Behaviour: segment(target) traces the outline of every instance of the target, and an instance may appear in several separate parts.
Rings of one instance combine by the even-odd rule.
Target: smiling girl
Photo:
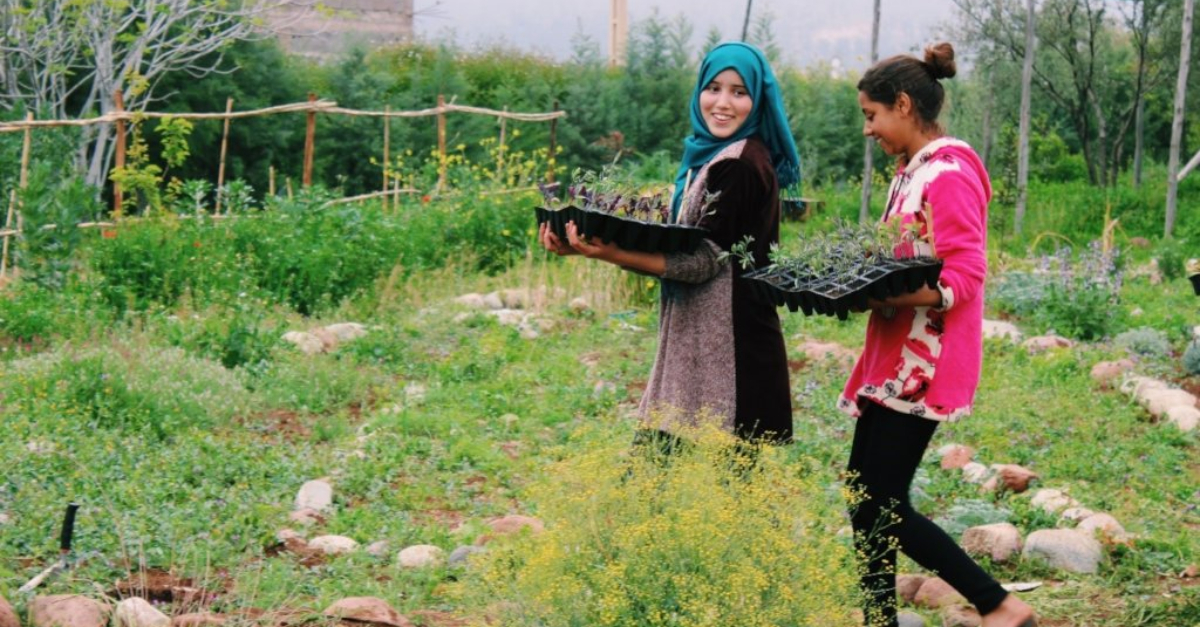
[[[777,311],[772,304],[758,301],[739,276],[749,271],[727,261],[724,255],[735,244],[752,237],[749,249],[756,266],[766,265],[769,246],[779,238],[779,188],[799,180],[799,161],[774,74],[761,50],[742,42],[718,45],[704,58],[690,103],[691,133],[686,137],[672,201],[672,218],[679,223],[707,228],[707,237],[693,254],[668,254],[631,251],[583,237],[573,223],[568,225],[568,242],[563,242],[545,227],[539,232],[542,246],[559,254],[580,254],[662,279],[657,355],[640,407],[642,429],[638,439],[673,442],[673,434],[707,420],[747,440],[786,442],[792,438],[792,418],[786,352]]]
[[[979,609],[983,627],[1035,627],[1032,608],[1007,592],[957,545],[942,529],[913,508],[908,498],[914,473],[939,423],[961,419],[970,413],[981,370],[987,210],[991,192],[989,177],[978,155],[963,141],[948,137],[937,121],[945,97],[940,80],[955,76],[954,50],[947,42],[927,48],[924,61],[908,55],[891,57],[868,69],[858,84],[858,101],[865,119],[863,133],[897,160],[897,172],[891,184],[882,221],[900,226],[897,254],[937,256],[944,262],[937,287],[872,303],[865,345],[838,403],[840,409],[857,418],[848,467],[851,484],[864,499],[851,515],[859,555],[865,564],[862,586],[866,597],[869,626],[896,627],[895,574],[897,547],[923,567],[938,574]]]

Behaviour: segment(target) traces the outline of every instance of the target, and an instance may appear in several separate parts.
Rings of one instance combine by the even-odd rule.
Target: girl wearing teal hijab
[[[692,135],[685,139],[682,162],[677,172],[672,206],[673,218],[677,217],[683,192],[693,174],[729,144],[757,135],[769,150],[780,188],[786,188],[798,182],[800,177],[799,157],[782,102],[777,81],[764,55],[755,46],[735,41],[717,46],[705,58],[701,65],[697,84],[691,100],[690,115]],[[709,129],[700,109],[700,94],[718,74],[727,69],[733,69],[741,76],[754,104],[748,119],[731,137],[717,138]]]
[[[798,153],[787,122],[774,73],[760,51],[748,44],[734,43],[717,46],[704,58],[689,106],[692,133],[686,138],[672,203],[672,220],[708,230],[706,240],[692,253],[648,253],[628,250],[583,237],[572,223],[567,225],[568,241],[564,243],[545,227],[539,232],[542,246],[561,255],[578,254],[662,279],[657,355],[640,407],[640,441],[669,442],[704,421],[751,441],[789,442],[793,434],[786,353],[776,307],[757,300],[740,276],[749,270],[728,261],[728,251],[744,241],[756,267],[768,263],[769,246],[779,239],[779,186],[793,184],[799,179]]]

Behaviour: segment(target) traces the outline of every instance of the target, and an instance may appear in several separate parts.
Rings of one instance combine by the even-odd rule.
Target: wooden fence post
[[[315,133],[316,119],[316,109],[310,109],[306,115],[307,120],[306,127],[302,181],[302,187],[308,187],[311,185],[314,154]],[[314,93],[308,93],[308,103],[315,103],[318,96]]]
[[[506,129],[507,116],[500,118],[500,130],[497,157],[496,179],[499,184],[503,179],[503,172],[505,168]],[[506,115],[509,107],[506,106],[503,111]]]
[[[438,112],[437,119],[438,157],[439,161],[438,174],[437,190],[441,191],[444,187],[446,178],[447,161],[446,140],[446,121],[444,108],[445,104],[444,96],[439,93],[437,101]]]
[[[10,235],[7,232],[12,230],[14,214],[17,196],[17,189],[10,190],[10,200],[8,206],[6,222],[4,228],[6,232],[3,238],[2,253],[0,256],[0,286],[2,286],[3,281],[7,273],[8,257]]]
[[[273,165],[269,165],[268,191],[268,195],[273,198],[275,195],[276,186],[275,183],[275,169]]]
[[[226,158],[228,141],[231,119],[230,115],[232,110],[233,102],[233,98],[227,98],[222,141],[220,150],[219,167],[217,185],[216,202],[214,211],[215,215],[220,215],[221,211],[222,191],[221,189],[224,185]]]
[[[557,124],[558,118],[554,118],[550,121],[549,144],[547,183],[555,183],[556,149],[556,142]],[[558,100],[553,101],[552,111],[557,111],[559,106]]]
[[[124,119],[118,119],[116,123],[115,169],[123,169],[125,165],[126,149],[126,125]],[[119,220],[123,213],[123,191],[119,182],[114,182],[113,193],[113,215],[115,220]],[[114,92],[115,111],[119,114],[124,112],[123,96],[121,90],[117,88]]]
[[[382,191],[386,192],[389,186],[390,160],[390,105],[385,105],[385,114],[383,120],[383,155],[382,168]]]

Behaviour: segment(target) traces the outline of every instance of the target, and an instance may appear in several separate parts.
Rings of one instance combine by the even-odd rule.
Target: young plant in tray
[[[566,224],[573,221],[584,235],[601,239],[606,243],[616,241],[621,248],[654,252],[692,251],[704,237],[704,229],[671,223],[670,191],[663,189],[656,190],[637,185],[625,175],[613,168],[607,168],[600,173],[577,171],[572,183],[563,190],[560,185],[539,185],[546,203],[537,210],[539,223],[547,221],[558,236],[566,238]],[[715,200],[713,196],[706,198],[706,206]],[[559,191],[566,191],[560,198]]]
[[[897,257],[894,244],[900,239],[896,226],[878,223],[864,224],[836,221],[832,231],[809,236],[786,250],[773,246],[770,265],[747,275],[769,299],[794,311],[801,309],[807,314],[818,313],[846,318],[850,310],[864,308],[869,297],[879,299],[914,291],[922,284],[935,285],[941,261],[927,257]]]

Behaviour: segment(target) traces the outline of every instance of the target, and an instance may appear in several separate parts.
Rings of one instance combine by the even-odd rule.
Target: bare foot
[[[982,627],[1036,627],[1035,614],[1032,607],[1022,601],[1010,592],[1005,598],[1001,605],[983,617]]]

